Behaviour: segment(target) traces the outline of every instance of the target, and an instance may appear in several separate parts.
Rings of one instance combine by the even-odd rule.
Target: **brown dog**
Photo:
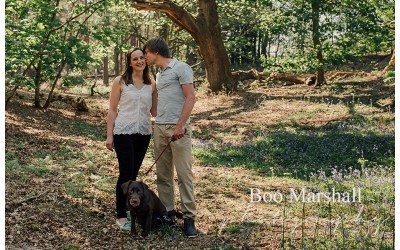
[[[155,223],[156,219],[163,221],[168,220],[167,212],[165,207],[155,193],[151,190],[150,190],[146,184],[142,182],[134,181],[131,180],[122,184],[122,189],[127,201],[127,205],[129,208],[131,215],[131,230],[132,236],[137,235],[135,223],[137,218],[138,224],[142,225],[142,236],[145,237],[150,233],[151,228]]]

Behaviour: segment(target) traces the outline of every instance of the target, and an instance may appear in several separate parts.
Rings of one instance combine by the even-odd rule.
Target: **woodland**
[[[6,249],[394,249],[394,195],[395,27],[394,0],[199,0],[195,1],[179,0],[6,0],[5,5],[5,201]],[[112,80],[124,71],[126,52],[133,47],[141,47],[151,37],[161,37],[168,43],[173,57],[189,64],[193,70],[197,101],[192,114],[193,166],[198,214],[196,222],[200,235],[194,240],[183,237],[180,220],[177,227],[164,225],[146,238],[134,238],[114,225],[115,184],[118,174],[116,155],[105,148],[108,101]],[[272,201],[251,202],[251,190],[288,195],[293,189],[300,190],[304,188],[314,193],[335,191],[344,192],[360,187],[362,200],[358,202],[317,202],[311,198],[306,202]],[[151,143],[139,176],[156,192],[156,176],[153,170],[149,175],[142,175],[156,158]],[[154,76],[158,69],[152,66],[151,71]]]

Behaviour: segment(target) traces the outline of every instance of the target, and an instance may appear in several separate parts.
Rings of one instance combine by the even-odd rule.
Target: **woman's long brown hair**
[[[126,64],[124,73],[122,75],[121,79],[123,79],[126,85],[131,84],[133,85],[132,72],[133,74],[133,68],[130,64],[131,60],[131,55],[134,51],[139,50],[144,54],[143,50],[139,48],[133,48],[129,50],[126,55]],[[150,85],[151,83],[149,68],[147,64],[146,65],[143,71],[143,76],[144,84]]]

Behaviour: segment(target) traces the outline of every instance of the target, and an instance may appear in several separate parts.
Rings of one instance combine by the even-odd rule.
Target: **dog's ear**
[[[141,184],[143,188],[143,192],[144,191],[148,189],[148,187],[144,182],[140,181]]]
[[[132,180],[130,180],[126,182],[121,185],[122,190],[124,195],[126,195],[128,192],[129,185],[131,184]]]

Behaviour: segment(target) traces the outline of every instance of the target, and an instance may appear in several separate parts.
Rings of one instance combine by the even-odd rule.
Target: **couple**
[[[178,176],[179,189],[184,222],[184,232],[186,236],[193,237],[198,235],[193,221],[196,214],[193,185],[191,137],[190,121],[189,117],[192,111],[195,101],[195,94],[193,84],[193,71],[189,65],[171,58],[167,44],[161,38],[153,38],[146,42],[143,50],[137,48],[129,50],[126,56],[126,69],[122,76],[115,77],[110,95],[110,106],[107,119],[107,134],[106,147],[110,150],[115,149],[119,166],[119,176],[116,187],[117,225],[123,229],[130,230],[130,221],[127,217],[126,201],[123,194],[121,186],[126,181],[135,180],[149,145],[152,130],[151,125],[151,115],[156,117],[154,128],[154,144],[156,157],[160,154],[173,135],[175,140],[170,144],[157,163],[156,167],[157,179],[157,186],[159,197],[170,215],[175,215],[174,172],[174,165]],[[155,64],[159,67],[155,82],[150,75],[148,65]]]

